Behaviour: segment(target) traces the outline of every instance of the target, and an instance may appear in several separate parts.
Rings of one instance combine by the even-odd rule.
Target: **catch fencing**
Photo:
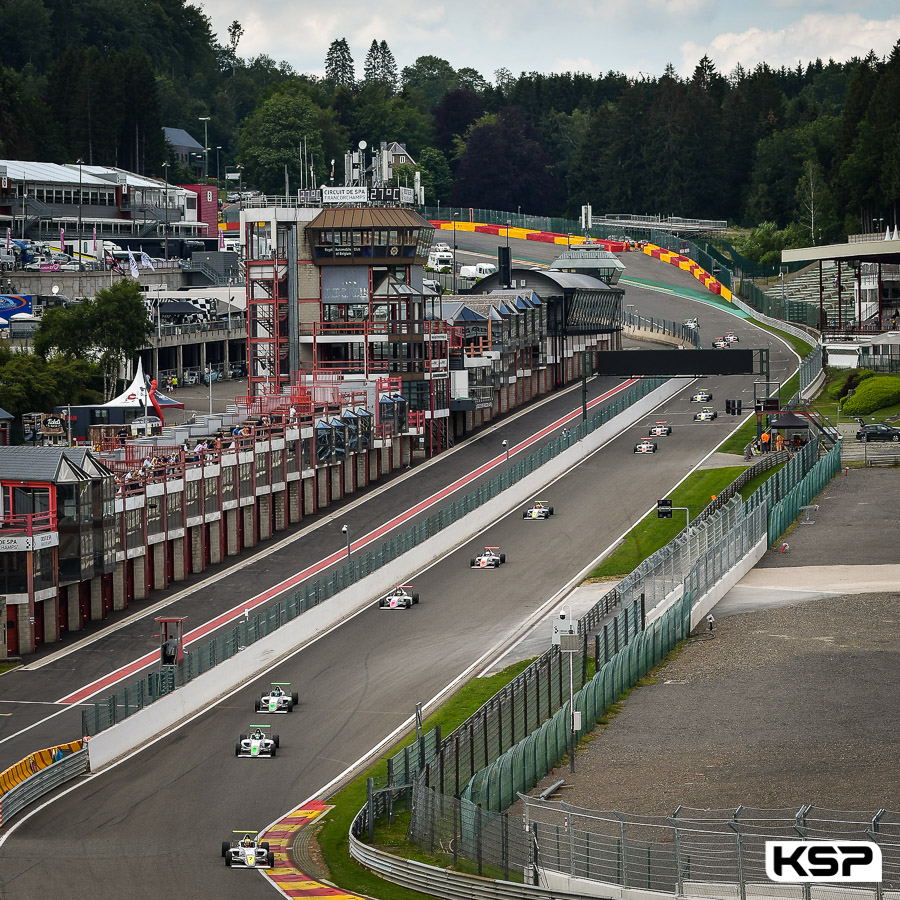
[[[481,484],[460,498],[380,544],[376,549],[357,553],[356,558],[321,578],[288,595],[279,598],[270,606],[196,649],[186,650],[182,665],[150,673],[105,699],[82,709],[83,735],[92,736],[112,726],[209,670],[303,613],[313,608],[426,541],[523,479],[666,382],[666,378],[643,378],[633,387],[558,437],[509,466],[500,474]]]
[[[900,888],[900,813],[887,811],[860,813],[805,806],[798,809],[769,809],[742,807],[730,810],[706,810],[678,807],[670,816],[639,816],[628,813],[582,809],[563,802],[537,802],[532,798],[522,797],[525,809],[523,830],[528,836],[525,867],[543,879],[553,880],[549,873],[602,882],[624,889],[657,891],[684,897],[731,897],[745,900],[748,894],[772,896],[773,883],[766,877],[764,860],[766,840],[872,840],[880,845],[883,858],[883,883],[869,884],[830,886],[829,897],[837,898],[880,898]],[[778,884],[778,897],[810,900],[810,886]]]

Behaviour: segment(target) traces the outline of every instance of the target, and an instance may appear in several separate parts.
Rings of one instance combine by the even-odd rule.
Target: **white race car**
[[[694,421],[711,421],[717,419],[717,412],[710,407],[705,407],[693,417]]]
[[[656,436],[669,436],[672,432],[672,428],[667,421],[663,420],[664,421],[657,421],[654,425],[649,428],[649,434],[651,437]]]
[[[500,547],[485,547],[483,553],[477,557],[470,560],[470,567],[478,569],[491,568],[497,568],[502,564],[506,562],[506,555],[499,552]]]
[[[278,734],[270,735],[268,730],[272,727],[268,725],[250,725],[250,730],[248,734],[241,734],[238,741],[235,745],[235,756],[240,757],[276,757],[277,749],[280,745],[280,739]]]
[[[299,693],[289,693],[284,689],[289,687],[291,683],[272,683],[271,691],[263,692],[260,699],[256,701],[255,708],[256,712],[281,713],[289,713],[299,701]]]
[[[523,512],[523,519],[544,519],[548,518],[554,514],[554,509],[547,501],[541,500],[537,500],[529,509]]]
[[[708,402],[712,400],[713,396],[710,391],[703,389],[691,396],[691,402]]]
[[[713,340],[712,345],[714,349],[728,348],[729,344],[724,337],[720,337]]]
[[[730,331],[725,333],[724,340],[728,343],[734,343],[739,342],[739,337],[734,332]]]
[[[443,242],[437,242],[432,245],[431,250],[432,253],[441,252],[451,252],[452,248],[447,243]]]
[[[274,852],[269,849],[269,843],[266,841],[258,842],[258,831],[234,831],[234,835],[241,835],[238,838],[222,842],[222,856],[224,857],[226,866],[243,866],[249,868],[273,868],[275,863]]]
[[[408,585],[401,585],[379,600],[379,609],[408,609],[419,603],[419,594],[412,591],[412,587]]]
[[[683,323],[685,327],[695,329],[699,327],[698,318],[690,318]]]
[[[643,439],[637,443],[634,448],[634,453],[655,453],[657,450],[657,443],[648,439]]]

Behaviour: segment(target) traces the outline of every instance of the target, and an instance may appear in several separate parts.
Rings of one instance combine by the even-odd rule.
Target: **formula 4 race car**
[[[289,693],[284,689],[289,687],[291,683],[272,683],[271,690],[267,692],[263,692],[260,699],[256,701],[255,710],[259,712],[278,713],[289,713],[299,701],[299,693]]]
[[[400,585],[387,595],[379,600],[379,609],[409,609],[414,605],[419,603],[419,594],[412,591],[412,587],[408,585]]]
[[[729,348],[729,342],[723,337],[719,337],[714,339],[712,343],[712,348],[716,349]]]
[[[730,331],[725,333],[724,340],[728,343],[735,343],[739,342],[739,337],[734,332]]]
[[[470,568],[482,569],[487,568],[497,568],[502,564],[506,562],[506,555],[499,552],[500,547],[485,547],[483,553],[477,557],[470,560]]]
[[[226,866],[243,866],[249,868],[274,868],[274,852],[269,849],[269,843],[265,841],[257,842],[258,832],[254,831],[234,831],[234,835],[240,835],[240,837],[232,840],[222,842],[222,856],[224,857]]]
[[[279,735],[270,735],[269,730],[272,726],[266,725],[255,725],[251,724],[249,733],[240,735],[239,740],[235,746],[235,756],[240,757],[275,757],[280,743]]]
[[[695,329],[699,327],[698,318],[688,318],[683,324],[685,328],[691,328]]]
[[[529,509],[523,512],[523,519],[544,519],[548,518],[554,514],[554,509],[547,501],[541,500],[537,500]]]
[[[694,414],[693,421],[711,421],[717,419],[717,412],[710,407],[704,407],[700,412]]]
[[[648,439],[643,439],[637,443],[634,448],[634,453],[655,453],[657,450],[657,443]]]
[[[672,428],[667,421],[657,421],[654,425],[649,428],[649,436],[669,436],[672,432]]]
[[[691,402],[710,402],[713,398],[711,392],[705,389],[703,389],[693,394],[691,398]]]

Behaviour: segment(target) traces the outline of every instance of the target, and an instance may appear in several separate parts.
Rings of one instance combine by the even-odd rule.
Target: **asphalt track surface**
[[[410,611],[381,611],[372,605],[178,730],[100,774],[81,780],[51,803],[21,816],[0,846],[0,897],[14,900],[52,895],[97,900],[154,897],[174,891],[186,897],[272,897],[267,881],[250,874],[236,874],[225,867],[217,849],[233,828],[261,828],[316,794],[407,721],[417,701],[430,702],[463,672],[480,670],[492,649],[512,636],[523,621],[653,506],[738,424],[722,414],[725,396],[752,397],[752,376],[705,379],[721,416],[712,423],[693,423],[688,389],[540,493],[552,501],[558,514],[544,522],[523,521],[518,510],[491,526],[485,533],[411,579],[423,601]],[[577,388],[473,440],[435,465],[395,480],[385,492],[324,524],[275,554],[259,553],[215,584],[166,609],[198,624],[342,548],[341,523],[360,535],[497,455],[501,439],[518,442],[581,405]],[[17,760],[31,750],[80,735],[80,710],[56,704],[57,699],[156,647],[155,626],[150,616],[32,671],[15,671],[0,680],[0,728],[2,759]],[[729,314],[661,293],[628,288],[627,299],[640,313],[676,319],[699,315],[705,336],[735,329],[745,347],[770,346],[773,377],[783,380],[796,368],[797,359],[780,341]],[[233,742],[256,719],[253,702],[270,681],[290,681],[302,697],[293,714],[269,717],[282,742],[275,760],[236,759]],[[624,258],[631,275],[696,289],[697,281],[674,268],[632,253]],[[676,428],[654,455],[634,455],[633,444],[655,418],[667,418]],[[467,562],[486,543],[499,544],[509,561],[497,571],[471,571]],[[497,238],[466,234],[474,250],[491,253]],[[558,249],[531,244],[521,249],[521,258],[537,259]],[[595,397],[616,382],[595,378],[590,395]]]

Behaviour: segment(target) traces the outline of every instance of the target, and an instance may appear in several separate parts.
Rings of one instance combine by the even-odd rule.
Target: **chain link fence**
[[[186,652],[183,665],[149,674],[102,701],[82,709],[83,735],[92,736],[124,719],[209,670],[303,613],[323,602],[429,539],[523,479],[666,382],[666,378],[641,379],[634,386],[563,434],[504,469],[500,474],[481,484],[463,496],[382,543],[375,550],[358,552],[355,559],[272,604],[206,644]]]

